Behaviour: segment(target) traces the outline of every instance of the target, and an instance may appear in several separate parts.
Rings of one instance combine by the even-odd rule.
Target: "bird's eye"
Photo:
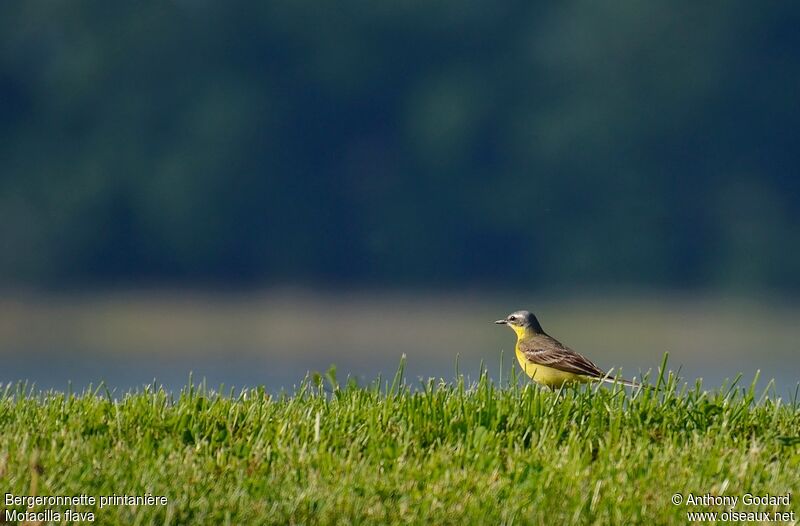
[[[517,317],[515,316],[511,316],[507,319],[510,321],[512,321],[512,322],[517,320]]]

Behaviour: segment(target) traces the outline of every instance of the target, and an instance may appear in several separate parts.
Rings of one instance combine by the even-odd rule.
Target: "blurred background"
[[[519,307],[534,310],[549,332],[606,368],[620,367],[630,376],[658,366],[665,351],[687,380],[716,385],[738,373],[776,379],[780,395],[793,392],[800,376],[800,163],[798,86],[800,82],[800,4],[740,2],[412,2],[218,2],[186,0],[109,3],[77,1],[0,3],[0,382],[25,380],[60,389],[104,381],[121,390],[157,380],[173,389],[204,376],[211,384],[293,389],[309,370],[337,369],[364,381],[392,373],[405,352],[411,377],[454,377],[456,367],[474,377],[482,360],[495,378],[510,371],[513,334],[490,323]]]

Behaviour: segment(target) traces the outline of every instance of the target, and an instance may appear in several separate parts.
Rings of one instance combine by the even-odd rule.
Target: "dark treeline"
[[[523,284],[527,287],[641,286],[799,291],[800,287],[800,193],[799,162],[800,4],[737,2],[435,2],[303,1],[225,2],[183,1],[108,2],[3,2],[0,13],[0,283],[54,286],[152,281],[233,284],[291,282],[393,285]]]

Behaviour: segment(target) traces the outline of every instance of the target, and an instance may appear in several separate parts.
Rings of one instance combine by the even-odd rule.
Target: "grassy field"
[[[723,506],[672,504],[673,495],[782,495],[800,490],[800,400],[781,400],[737,386],[707,393],[698,386],[679,388],[668,378],[660,391],[629,392],[617,387],[549,392],[508,378],[499,384],[483,376],[475,383],[434,381],[408,382],[402,378],[402,366],[396,378],[363,386],[337,382],[332,374],[309,378],[295,394],[274,397],[260,390],[221,394],[201,386],[191,386],[174,396],[155,387],[117,397],[101,388],[79,394],[29,392],[17,384],[0,392],[0,487],[16,496],[166,496],[167,505],[34,505],[30,511],[66,513],[66,509],[93,513],[98,524],[625,524],[685,524],[690,511],[725,511]],[[735,505],[735,511],[800,511],[794,499],[787,505]],[[0,509],[25,511],[25,504],[7,505],[6,495]]]

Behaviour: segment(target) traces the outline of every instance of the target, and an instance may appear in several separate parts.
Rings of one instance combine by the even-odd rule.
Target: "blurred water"
[[[133,356],[114,357],[56,353],[37,356],[33,361],[20,353],[10,357],[4,366],[0,383],[5,384],[20,380],[33,382],[37,388],[80,391],[91,385],[96,387],[103,382],[112,389],[122,392],[155,383],[177,393],[192,377],[193,383],[204,382],[215,390],[224,384],[226,390],[262,386],[270,393],[294,392],[309,372],[325,373],[334,362],[278,361],[243,354],[205,356],[192,360],[192,364],[170,358],[141,360]],[[335,364],[337,380],[342,384],[351,377],[361,385],[369,384],[380,377],[389,383],[396,373],[403,353],[398,352],[396,361],[386,360],[366,364],[346,361]],[[455,365],[428,362],[407,364],[404,377],[412,384],[431,377],[451,380],[455,378]],[[458,370],[469,378],[478,378],[480,364],[462,362]]]
[[[82,357],[78,360],[63,354],[53,354],[31,361],[19,356],[12,357],[4,366],[0,383],[4,388],[8,383],[25,382],[36,389],[80,392],[91,386],[96,388],[102,383],[117,393],[140,389],[154,383],[176,393],[186,386],[191,378],[195,384],[205,382],[209,388],[227,390],[262,386],[270,393],[295,392],[309,372],[325,373],[327,367],[304,366],[298,363],[275,363],[263,359],[245,358],[205,357],[188,364],[171,360],[143,361],[129,356],[117,358],[103,357]],[[390,383],[397,370],[398,363],[387,361],[383,364],[341,363],[337,365],[337,378],[341,384],[348,378],[353,378],[361,385],[367,385],[379,378]],[[426,365],[412,362],[406,366],[405,379],[413,387],[430,378],[452,381],[456,378],[455,364],[430,363]],[[770,378],[775,381],[775,393],[791,400],[798,383],[797,375],[784,370],[770,376],[762,370],[757,386],[759,391],[766,388]],[[710,388],[729,383],[736,375],[710,369],[700,370],[705,374],[693,375],[684,364],[680,377],[692,387],[697,378],[701,378],[705,387]],[[477,379],[481,367],[471,360],[467,363],[461,362],[458,369],[469,380]],[[739,386],[749,386],[755,377],[757,365],[743,372]],[[496,364],[487,365],[488,374],[496,381],[500,378],[499,356]],[[509,366],[503,369],[503,380],[506,384],[513,373]],[[505,363],[510,364],[507,355]]]
[[[342,296],[287,293],[250,297],[135,294],[73,298],[32,298],[0,301],[0,382],[28,381],[43,389],[77,390],[104,382],[119,393],[154,382],[176,392],[186,385],[191,373],[195,383],[204,379],[210,387],[243,388],[263,385],[269,392],[294,391],[309,371],[323,372],[335,364],[340,382],[349,376],[364,384],[393,377],[403,354],[407,356],[406,378],[413,384],[423,378],[455,379],[457,359],[459,371],[476,379],[482,362],[496,381],[500,376],[501,351],[504,357],[503,376],[507,379],[512,366],[513,333],[490,322],[511,310],[532,305],[548,332],[591,358],[603,368],[621,368],[627,377],[658,367],[665,351],[670,351],[670,369],[681,367],[681,376],[690,383],[701,377],[706,387],[715,387],[742,372],[742,384],[749,384],[758,369],[762,370],[760,388],[774,377],[777,395],[791,397],[799,379],[797,308],[790,305],[771,305],[758,302],[683,298],[584,299],[527,301],[511,298],[378,295]]]

